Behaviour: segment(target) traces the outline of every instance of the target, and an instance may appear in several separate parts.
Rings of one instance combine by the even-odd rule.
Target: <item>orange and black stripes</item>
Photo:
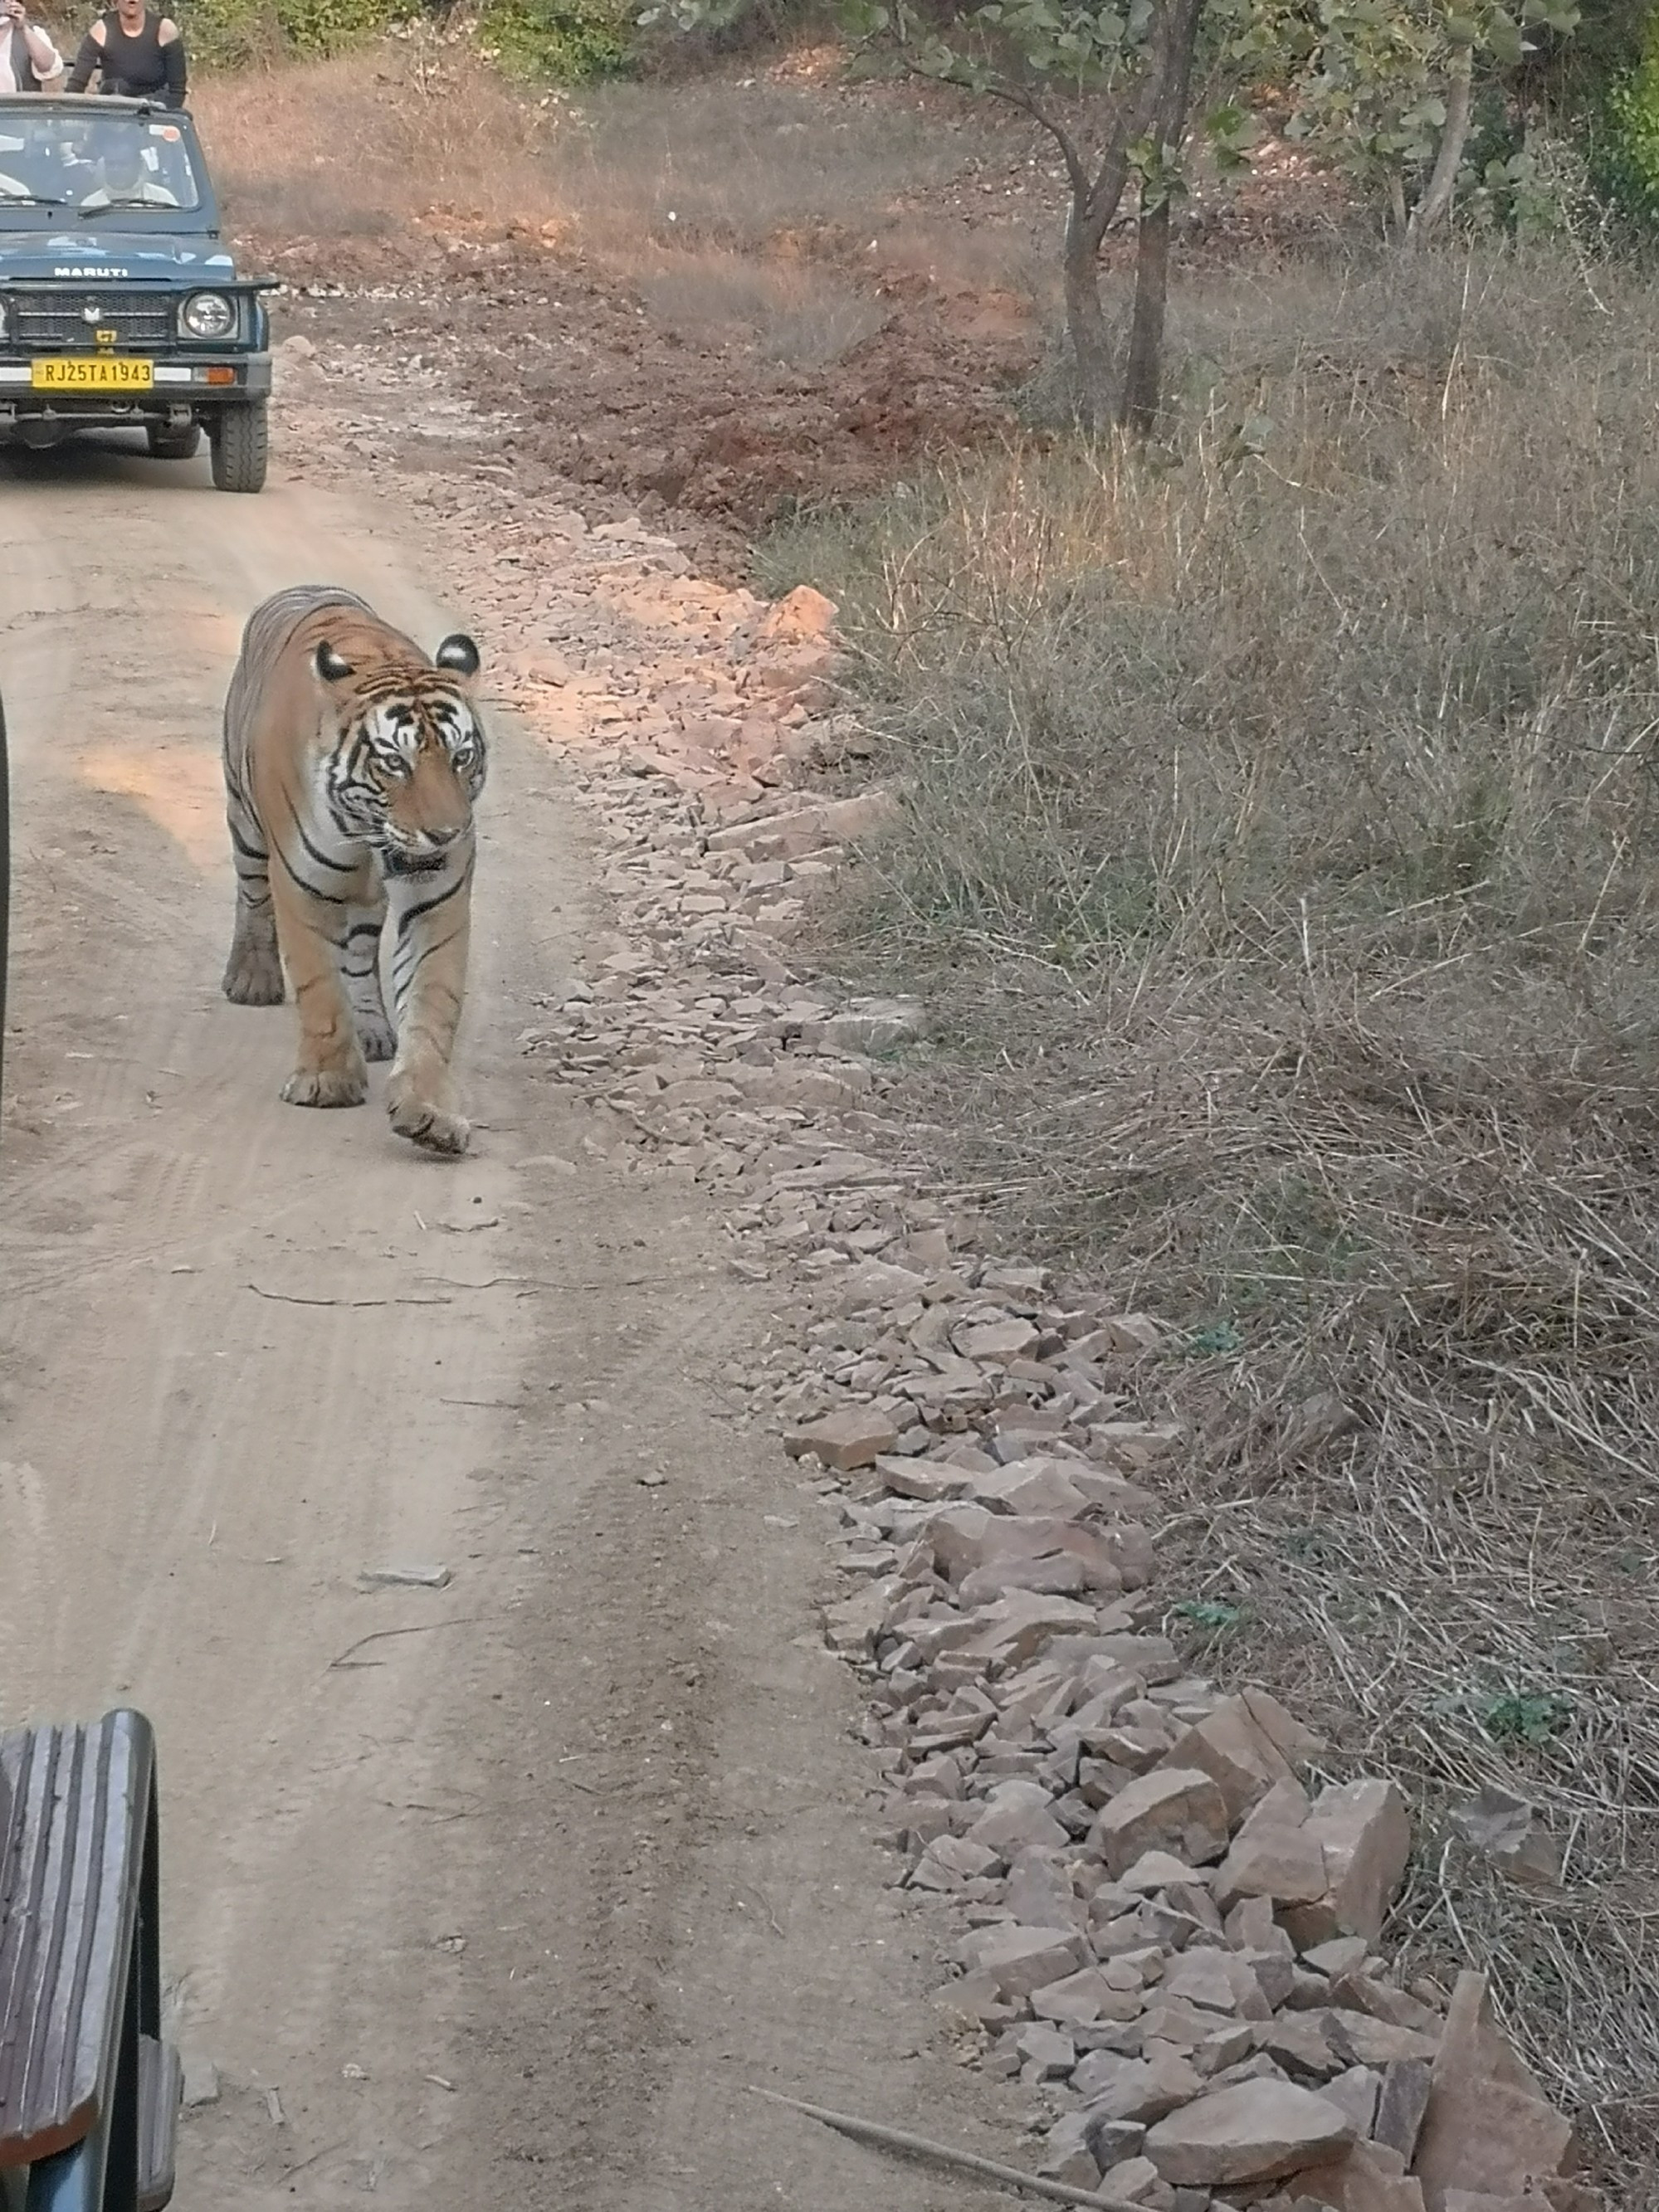
[[[225,706],[224,751],[227,811],[237,881],[236,927],[223,988],[241,1002],[270,1003],[283,997],[285,969],[299,1004],[301,1061],[283,1095],[301,1103],[356,1103],[364,1094],[363,1059],[395,1055],[387,1095],[395,1128],[444,1152],[464,1149],[467,1127],[448,1107],[449,1066],[464,992],[475,851],[472,807],[486,778],[486,739],[469,690],[479,660],[470,638],[450,636],[430,659],[353,593],[308,585],[275,594],[250,617]],[[380,951],[386,918],[396,1033],[380,994]]]

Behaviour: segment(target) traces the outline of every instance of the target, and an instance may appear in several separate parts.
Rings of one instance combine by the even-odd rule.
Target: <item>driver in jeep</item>
[[[105,153],[100,169],[100,181],[79,201],[82,211],[123,205],[150,205],[178,209],[180,199],[150,170],[142,139],[124,134]]]

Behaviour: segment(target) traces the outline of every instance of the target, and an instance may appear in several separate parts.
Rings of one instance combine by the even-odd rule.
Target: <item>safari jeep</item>
[[[220,218],[202,149],[189,114],[125,98],[0,95],[0,438],[48,447],[82,429],[143,428],[152,456],[170,461],[191,458],[207,433],[215,485],[226,491],[258,492],[265,482],[270,368],[267,316],[261,295],[272,281],[239,279],[220,233]]]

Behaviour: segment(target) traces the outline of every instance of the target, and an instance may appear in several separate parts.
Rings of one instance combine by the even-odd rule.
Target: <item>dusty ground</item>
[[[17,800],[16,935],[4,1149],[0,1674],[8,1717],[137,1701],[159,1726],[166,1828],[165,1947],[182,2045],[223,2071],[222,2100],[187,2115],[178,2204],[198,2209],[384,2201],[672,2207],[974,2203],[974,2191],[890,2168],[745,2094],[760,2080],[866,2110],[927,2112],[959,2139],[985,2141],[988,2104],[944,2055],[921,2000],[933,1939],[881,1885],[846,1685],[811,1624],[822,1510],[769,1444],[748,1434],[720,1373],[764,1334],[766,1296],[734,1275],[706,1196],[684,1176],[641,1176],[605,1152],[515,1042],[538,1002],[606,952],[581,810],[547,750],[503,717],[486,809],[465,1085],[480,1134],[465,1164],[440,1168],[396,1146],[379,1111],[312,1115],[279,1104],[290,1015],[230,1008],[216,990],[231,897],[216,803],[215,715],[245,612],[270,589],[319,574],[360,589],[424,636],[491,611],[423,559],[403,506],[299,482],[284,459],[258,501],[214,495],[203,462],[171,469],[90,451],[4,460],[3,623]],[[362,1590],[362,1571],[409,1559],[449,1566],[448,1588]]]

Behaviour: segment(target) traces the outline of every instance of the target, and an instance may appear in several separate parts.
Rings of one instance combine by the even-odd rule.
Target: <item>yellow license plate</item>
[[[110,356],[36,358],[31,364],[32,389],[55,391],[131,391],[154,388],[153,362],[149,360]]]

